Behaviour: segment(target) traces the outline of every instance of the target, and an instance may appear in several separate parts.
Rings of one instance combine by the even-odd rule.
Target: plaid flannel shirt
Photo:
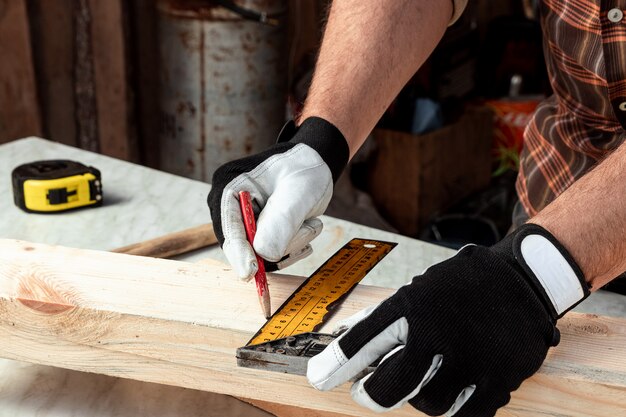
[[[626,125],[626,0],[541,0],[541,13],[546,61],[554,95],[540,104],[525,133],[525,141],[520,162],[520,170],[516,186],[520,201],[527,214],[533,216],[622,143],[626,137],[624,129]]]

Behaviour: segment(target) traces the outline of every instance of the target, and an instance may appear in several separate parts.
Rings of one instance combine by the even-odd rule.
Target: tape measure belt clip
[[[50,205],[68,203],[68,197],[77,195],[77,190],[71,190],[71,191],[66,188],[57,188],[48,190],[47,198]]]
[[[33,162],[21,165],[14,169],[12,173],[12,181],[15,204],[24,211],[38,213],[54,213],[84,207],[96,207],[102,205],[103,199],[101,177],[100,171],[93,167],[69,160],[47,160]]]

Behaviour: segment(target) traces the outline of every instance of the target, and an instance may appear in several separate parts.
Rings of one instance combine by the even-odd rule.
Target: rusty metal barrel
[[[158,4],[159,22],[159,44],[160,100],[161,122],[159,138],[160,154],[160,168],[169,172],[204,181],[210,181],[214,171],[225,162],[258,152],[273,144],[285,117],[287,78],[286,40],[287,32],[284,19],[272,25],[252,20],[222,6],[220,1],[200,0],[160,0]],[[286,16],[287,0],[234,0],[228,2],[243,10],[256,12],[261,16]]]

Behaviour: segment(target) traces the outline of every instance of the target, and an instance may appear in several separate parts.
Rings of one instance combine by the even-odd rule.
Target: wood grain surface
[[[0,357],[35,363],[197,389],[319,411],[356,416],[374,416],[351,401],[348,384],[324,394],[310,387],[304,377],[236,367],[235,349],[245,344],[264,321],[259,311],[253,285],[239,281],[230,269],[213,263],[196,264],[0,239]],[[624,415],[626,401],[626,320],[570,313],[558,323],[562,333],[562,343],[551,351],[543,367],[514,394],[511,402],[499,416],[611,416]],[[359,286],[345,301],[323,330],[328,331],[334,322],[390,295],[392,290],[382,288]],[[277,306],[297,288],[303,278],[274,274],[269,277],[272,294]],[[407,407],[388,414],[394,416],[416,416],[415,410]]]
[[[37,100],[37,93],[30,39],[30,31],[25,0],[12,0],[8,1],[0,1],[0,143],[32,135],[41,135],[41,125],[39,108]]]
[[[68,145],[76,146],[76,129],[74,93],[74,27],[73,14],[74,0],[29,0],[28,5],[32,39],[33,53],[37,77],[37,86],[41,112],[43,136],[48,139]]]
[[[173,256],[190,252],[194,250],[218,243],[212,224],[205,224],[169,234],[145,241],[118,248],[112,250],[112,252],[121,253],[139,256],[146,256],[158,258],[169,258]]]
[[[125,8],[128,4],[121,0],[111,0],[105,1],[89,0],[88,4],[92,15],[91,28],[91,35],[93,43],[93,65],[96,94],[99,148],[102,154],[129,161],[138,161],[138,149],[134,106],[133,108],[130,74],[128,31]]]

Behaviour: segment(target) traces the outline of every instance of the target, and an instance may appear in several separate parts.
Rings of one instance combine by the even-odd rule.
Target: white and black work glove
[[[589,290],[579,267],[561,244],[546,229],[528,223],[493,247],[467,246],[452,258],[431,267],[379,305],[356,315],[346,321],[349,329],[334,341],[321,353],[309,360],[307,376],[311,384],[321,390],[329,390],[355,377],[377,359],[384,357],[375,370],[356,382],[351,391],[355,402],[378,412],[395,409],[407,403],[426,414],[465,417],[494,416],[496,410],[509,402],[511,393],[539,369],[550,347],[559,344],[560,334],[555,325],[558,318],[589,295]]]
[[[255,214],[258,218],[254,247],[255,252],[266,260],[266,271],[283,268],[309,255],[312,251],[309,242],[321,232],[322,222],[317,217],[324,213],[332,197],[333,185],[347,164],[349,156],[349,149],[345,138],[335,126],[321,118],[312,117],[307,119],[297,128],[293,122],[286,124],[278,137],[278,143],[261,153],[226,163],[215,171],[208,200],[215,233],[228,260],[241,279],[247,280],[254,276],[258,268],[254,252],[247,240],[238,199],[239,191],[248,191],[251,195]]]

